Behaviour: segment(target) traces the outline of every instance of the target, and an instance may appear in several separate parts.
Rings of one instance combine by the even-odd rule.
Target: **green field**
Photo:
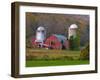
[[[89,61],[87,60],[81,61],[83,60],[70,61],[72,60],[67,61],[61,60],[53,60],[55,61],[51,60],[47,61],[46,60],[42,60],[40,61],[26,61],[26,67],[31,67],[44,66],[55,66],[68,65],[78,65],[85,64],[89,64]]]
[[[76,51],[62,50],[53,50],[39,49],[34,49],[36,50],[32,49],[27,49],[26,58],[26,67],[33,67],[48,66],[54,66],[69,65],[76,65],[89,64],[89,60],[81,60],[79,59],[81,51]]]

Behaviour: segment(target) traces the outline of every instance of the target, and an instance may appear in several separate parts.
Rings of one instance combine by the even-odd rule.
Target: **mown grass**
[[[53,50],[39,49],[27,49],[26,54],[26,67],[33,67],[48,66],[54,66],[69,65],[76,65],[85,64],[89,64],[89,60],[81,60],[79,59],[81,51],[77,51],[63,50]]]
[[[65,57],[66,56],[75,58],[80,56],[81,51],[76,51],[62,50],[53,50],[39,49],[34,49],[36,50],[32,49],[29,49],[25,52],[27,52],[26,55],[26,59],[33,58],[39,58],[44,59],[44,57],[47,57],[52,59],[57,58]]]
[[[69,61],[65,60],[51,60],[45,61],[47,60],[41,60],[37,61],[31,60],[33,61],[26,61],[26,67],[34,67],[47,66],[55,66],[68,65],[78,65],[85,64],[89,64],[89,61],[87,60],[67,60]]]

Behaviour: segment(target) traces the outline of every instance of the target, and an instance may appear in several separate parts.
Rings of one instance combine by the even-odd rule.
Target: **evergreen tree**
[[[71,36],[69,42],[70,40],[70,50],[79,50],[80,46],[80,40],[79,36],[73,37],[75,36]]]

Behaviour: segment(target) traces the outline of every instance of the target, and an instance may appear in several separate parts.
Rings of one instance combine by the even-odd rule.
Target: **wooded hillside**
[[[61,34],[66,36],[67,38],[68,34],[68,27],[72,24],[77,24],[79,26],[80,32],[81,41],[81,45],[83,45],[87,43],[88,43],[89,39],[89,16],[87,15],[81,15],[65,14],[55,14],[39,13],[31,13],[27,12],[26,15],[26,42],[28,41],[33,37],[35,37],[36,31],[36,29],[40,26],[42,26],[46,28],[47,35],[46,33],[46,35],[47,37],[51,35],[52,34]]]

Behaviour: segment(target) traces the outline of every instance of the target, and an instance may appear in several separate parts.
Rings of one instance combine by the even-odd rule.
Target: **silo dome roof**
[[[79,27],[75,24],[73,24],[69,27],[72,29],[75,29]]]
[[[45,30],[45,28],[41,26],[40,26],[36,29],[39,30]]]

